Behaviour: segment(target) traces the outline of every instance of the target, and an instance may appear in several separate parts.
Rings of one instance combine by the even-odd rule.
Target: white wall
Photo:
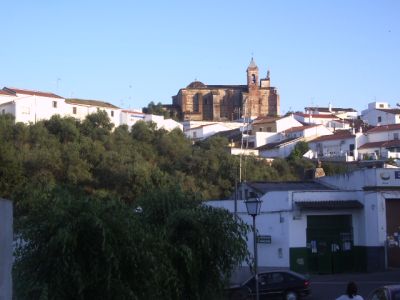
[[[12,278],[11,271],[12,273],[13,250],[13,209],[11,201],[0,198],[0,300],[12,300]]]
[[[304,125],[297,120],[296,120],[293,115],[289,115],[291,116],[284,117],[276,121],[276,126],[277,132],[281,132],[293,127],[297,127],[302,126]]]

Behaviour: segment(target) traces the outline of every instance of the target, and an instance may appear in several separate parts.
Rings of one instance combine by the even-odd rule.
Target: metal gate
[[[339,273],[353,271],[353,240],[352,219],[352,215],[316,215],[314,216],[307,216],[307,237],[308,263],[310,272],[323,273]]]

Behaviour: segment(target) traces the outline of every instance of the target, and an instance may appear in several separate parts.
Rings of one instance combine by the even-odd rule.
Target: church
[[[185,88],[180,89],[177,95],[173,96],[173,105],[177,110],[181,120],[202,121],[231,121],[239,119],[243,116],[255,118],[257,117],[278,116],[280,108],[279,95],[276,88],[270,86],[270,74],[268,70],[266,78],[259,79],[259,69],[252,57],[252,59],[247,69],[247,85],[207,85],[199,81],[195,81],[191,83]]]

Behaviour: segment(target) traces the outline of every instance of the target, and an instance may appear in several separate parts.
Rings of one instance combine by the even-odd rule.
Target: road
[[[307,300],[327,300],[334,299],[345,292],[346,286],[349,281],[355,281],[359,288],[359,294],[365,298],[377,287],[387,284],[400,284],[400,270],[391,270],[389,271],[374,273],[363,273],[345,274],[323,275],[311,275],[312,295]]]

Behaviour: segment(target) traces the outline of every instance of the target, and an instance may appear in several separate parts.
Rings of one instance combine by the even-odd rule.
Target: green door
[[[310,271],[323,274],[324,273],[339,273],[351,271],[353,268],[353,258],[352,219],[351,215],[319,215],[317,216],[307,216],[307,237],[308,263]]]

